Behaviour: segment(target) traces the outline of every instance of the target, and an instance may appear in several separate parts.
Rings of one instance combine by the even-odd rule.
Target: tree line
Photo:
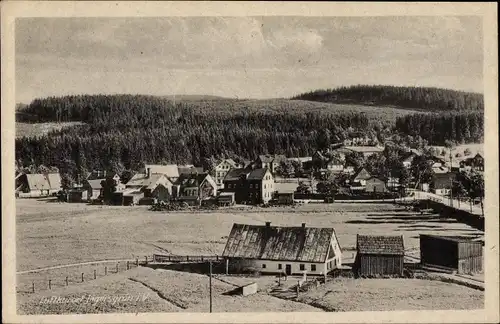
[[[484,110],[483,94],[428,87],[405,87],[378,85],[373,86],[369,85],[355,85],[357,86],[342,87],[331,89],[325,89],[317,90],[301,94],[294,97],[292,99],[337,103],[356,103],[367,104],[388,105],[430,111]]]
[[[162,97],[135,95],[86,95],[37,99],[22,109],[22,114],[38,121],[81,121],[86,124],[60,129],[42,136],[16,138],[16,162],[22,166],[36,165],[55,166],[63,173],[75,178],[82,175],[85,170],[107,170],[120,173],[124,170],[140,170],[145,163],[170,163],[203,165],[207,158],[221,156],[251,160],[260,154],[284,154],[288,156],[311,156],[316,150],[325,148],[331,143],[342,141],[362,132],[382,143],[388,138],[397,138],[397,143],[412,142],[414,147],[428,144],[439,144],[442,139],[455,136],[466,142],[481,137],[483,124],[478,114],[467,112],[448,115],[437,114],[431,118],[424,114],[411,115],[397,119],[395,126],[384,119],[372,118],[363,113],[341,111],[299,112],[280,110],[231,110],[232,100],[221,101],[219,105],[227,105],[226,109],[212,109],[217,102],[207,105],[211,109],[202,109],[203,105],[184,102],[175,104]],[[444,125],[450,122],[450,115],[457,119],[456,125],[467,123],[468,127],[455,127],[451,134]],[[415,130],[420,122],[433,131],[424,131],[419,136]]]

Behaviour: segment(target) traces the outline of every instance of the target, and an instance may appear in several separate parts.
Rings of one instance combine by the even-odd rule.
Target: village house
[[[96,179],[92,180],[86,180],[83,185],[83,187],[87,192],[87,199],[91,201],[91,200],[95,200],[99,199],[102,194],[102,187],[101,182],[105,179]]]
[[[388,190],[385,182],[382,180],[376,177],[371,177],[365,181],[365,190],[366,192],[375,193],[381,193],[388,192]]]
[[[236,272],[252,270],[267,274],[284,273],[288,275],[306,274],[311,275],[324,275],[341,266],[341,250],[334,228],[326,228],[306,227],[305,223],[298,227],[272,226],[269,221],[264,225],[234,224],[228,238],[223,254],[226,261],[226,266]]]
[[[246,203],[256,204],[261,203],[267,203],[272,199],[275,188],[274,178],[269,169],[265,168],[258,169],[232,169],[226,176],[224,180],[224,192],[235,192],[235,200],[237,204]]]
[[[356,249],[357,253],[355,259],[353,270],[357,276],[364,277],[393,276],[402,276],[404,268],[404,241],[403,236],[384,236],[362,235],[357,234]]]
[[[474,157],[468,158],[465,159],[459,162],[459,170],[462,171],[469,171],[473,170],[481,172],[485,171],[484,170],[484,159],[481,154],[477,153]]]
[[[452,186],[452,182],[454,181],[456,177],[456,173],[452,172],[447,172],[449,173],[440,173],[434,174],[432,181],[430,184],[431,193],[432,192],[438,195],[442,195],[444,196],[449,194],[451,190]]]
[[[83,183],[82,187],[87,191],[86,198],[90,201],[99,199],[102,196],[103,190],[101,182],[110,178],[114,180],[116,184],[116,191],[120,192],[125,190],[125,184],[122,183],[119,174],[109,173],[105,171],[96,171],[94,170],[88,174],[87,178]]]
[[[214,173],[215,175],[214,179],[215,181],[218,189],[223,189],[224,185],[223,181],[229,170],[242,168],[242,166],[234,161],[233,159],[222,159],[215,167]]]
[[[353,152],[362,153],[364,157],[368,157],[374,154],[382,153],[384,151],[384,147],[378,146],[345,146],[344,148]]]
[[[217,186],[214,180],[208,173],[189,174],[181,174],[175,185],[178,186],[178,193],[177,197],[182,200],[193,201],[193,203],[199,199],[202,200],[207,198],[217,196]]]
[[[154,168],[146,168],[146,173],[138,173],[133,176],[125,185],[127,192],[138,191],[144,193],[144,197],[152,197],[152,193],[156,188],[160,184],[167,188],[170,192],[171,197],[175,194],[172,182],[165,174],[161,173],[151,173]]]
[[[370,179],[372,177],[370,173],[364,168],[360,168],[354,175],[351,179],[351,184],[356,183],[363,187],[367,186],[366,185],[366,180]]]
[[[461,274],[468,274],[483,272],[483,247],[481,241],[474,241],[462,237],[444,236],[440,236],[424,234],[420,234],[420,246],[421,262],[423,266],[442,267],[454,270]]]
[[[413,161],[415,157],[421,155],[415,150],[410,150],[405,156],[402,161],[402,163],[407,169],[411,168]]]
[[[264,169],[266,168],[270,170],[272,174],[276,174],[279,166],[280,165],[282,161],[286,160],[286,158],[284,155],[280,155],[274,154],[276,155],[259,155],[259,156],[255,162],[255,167],[259,169]]]
[[[16,179],[16,187],[15,191],[16,193],[16,197],[24,198],[33,197],[46,197],[55,194],[61,190],[61,178],[59,173],[35,174],[23,174],[18,175]]]
[[[145,167],[145,174],[161,174],[166,176],[171,183],[174,183],[179,177],[179,166],[175,164],[160,165],[156,164],[146,164]],[[193,167],[191,166],[184,166],[187,167]]]

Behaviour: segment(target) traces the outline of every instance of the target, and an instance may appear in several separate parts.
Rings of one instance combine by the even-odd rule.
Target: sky
[[[182,94],[213,95],[234,98],[282,98],[313,90],[358,84],[380,84],[414,86],[432,86],[483,93],[483,50],[482,21],[480,17],[455,16],[443,17],[305,17],[268,16],[264,17],[186,17],[80,18],[17,18],[15,40],[16,48],[16,102],[28,103],[35,98],[73,94],[122,93],[164,95]]]

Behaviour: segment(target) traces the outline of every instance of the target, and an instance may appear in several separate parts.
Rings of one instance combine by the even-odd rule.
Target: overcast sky
[[[244,98],[263,98],[286,97],[310,90],[356,84],[379,84],[435,86],[483,93],[482,69],[483,61],[482,20],[475,17],[289,17],[163,17],[159,18],[24,18],[16,20],[16,102],[29,103],[33,98],[57,95],[91,93],[134,93],[159,95],[182,94],[202,94]]]

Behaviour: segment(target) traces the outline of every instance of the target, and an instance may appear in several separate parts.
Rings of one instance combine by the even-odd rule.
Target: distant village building
[[[365,181],[365,190],[366,192],[375,193],[381,193],[388,192],[388,190],[386,184],[383,180],[380,179],[375,177],[371,177]]]
[[[353,152],[361,153],[365,156],[363,157],[368,157],[374,154],[381,153],[384,151],[384,147],[376,146],[345,146],[345,149],[349,150]]]
[[[130,192],[136,191],[143,192],[145,197],[151,197],[153,192],[160,183],[170,191],[170,195],[173,195],[173,184],[165,174],[155,173],[150,173],[152,169],[146,169],[148,173],[138,173],[133,176],[125,185],[125,191]]]
[[[235,192],[235,200],[237,204],[247,203],[251,204],[266,203],[272,199],[275,188],[274,177],[268,168],[262,168],[258,169],[232,169],[226,176],[224,180],[224,192]]]
[[[371,174],[364,168],[360,168],[354,175],[351,179],[349,183],[350,190],[354,192],[365,191],[366,189],[366,181],[371,178],[372,178]]]
[[[390,276],[402,276],[404,268],[404,241],[403,236],[384,236],[362,235],[357,235],[356,246],[357,253],[354,264],[354,271],[358,276],[365,277]]]
[[[145,167],[145,174],[147,175],[158,174],[165,175],[171,183],[174,183],[179,177],[179,166],[175,164],[160,165],[154,164],[146,164]],[[184,166],[187,167],[193,167],[191,166]]]
[[[279,166],[280,166],[281,162],[285,161],[286,157],[283,155],[273,154],[275,155],[259,155],[259,156],[255,162],[255,167],[260,169],[264,169],[266,168],[270,170],[272,174],[276,174]]]
[[[217,198],[217,201],[218,205],[223,206],[231,206],[235,204],[235,193],[233,192],[220,192]]]
[[[87,192],[87,199],[90,200],[96,200],[100,198],[102,194],[102,188],[101,181],[105,180],[103,179],[94,179],[92,180],[86,180],[83,185],[83,187]]]
[[[293,204],[294,200],[294,192],[277,192],[276,195],[277,203],[281,205],[289,205]]]
[[[61,178],[59,173],[49,173],[45,174],[22,174],[17,177],[16,182],[16,187],[15,191],[17,197],[23,198],[34,197],[45,197],[50,196],[57,193],[62,189],[61,182]]]
[[[324,275],[341,266],[341,250],[337,237],[333,228],[322,228],[306,227],[305,223],[298,227],[271,226],[270,221],[264,225],[234,224],[230,233],[222,256],[227,260],[229,268],[237,272],[248,270],[254,270],[268,274],[284,273],[288,275],[306,274],[311,275]]]
[[[483,272],[483,247],[481,242],[459,237],[430,235],[426,234],[420,234],[420,245],[421,261],[422,265],[448,268],[456,271],[461,274],[468,274]]]
[[[229,170],[234,169],[238,169],[243,167],[232,159],[222,159],[215,167],[215,171],[214,169],[215,175],[215,180],[218,189],[223,189],[224,185],[223,181]]]
[[[211,176],[207,173],[200,173],[198,174],[181,174],[176,184],[178,187],[178,198],[182,200],[192,201],[193,203],[199,199],[202,200],[207,198],[217,196],[217,186],[215,182]]]
[[[459,162],[459,170],[462,171],[469,171],[473,170],[481,172],[485,171],[484,170],[484,159],[481,154],[477,153],[474,157],[468,158],[465,159]]]
[[[452,185],[456,178],[456,173],[452,172],[447,172],[449,173],[442,173],[434,174],[432,181],[430,185],[431,192],[432,192],[438,195],[448,195],[451,191]]]

